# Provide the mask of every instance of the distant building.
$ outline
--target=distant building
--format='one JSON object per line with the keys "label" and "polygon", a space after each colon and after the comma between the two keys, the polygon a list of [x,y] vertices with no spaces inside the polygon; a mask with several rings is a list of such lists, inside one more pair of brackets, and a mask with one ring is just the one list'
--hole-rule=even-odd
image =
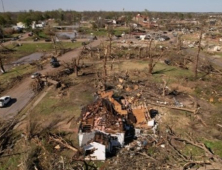
{"label": "distant building", "polygon": [[40,20],[37,24],[36,21],[33,21],[32,24],[32,29],[41,28],[43,28],[45,26],[45,22],[41,21]]}
{"label": "distant building", "polygon": [[26,28],[26,24],[22,22],[18,22],[17,25],[18,28]]}
{"label": "distant building", "polygon": [[21,30],[23,29],[17,26],[12,26],[12,29],[17,32],[23,31]]}
{"label": "distant building", "polygon": [[144,16],[140,14],[138,14],[132,19],[135,21],[139,24],[143,26],[143,27],[150,28],[152,24],[151,25],[150,18],[148,16]]}

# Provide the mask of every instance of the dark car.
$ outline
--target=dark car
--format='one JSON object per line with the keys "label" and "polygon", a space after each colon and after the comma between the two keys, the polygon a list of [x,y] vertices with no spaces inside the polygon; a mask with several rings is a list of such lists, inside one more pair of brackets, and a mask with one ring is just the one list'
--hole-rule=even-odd
{"label": "dark car", "polygon": [[45,39],[45,42],[51,42],[51,39]]}
{"label": "dark car", "polygon": [[50,63],[53,68],[61,66],[60,65],[60,64],[56,57],[53,56],[51,59]]}
{"label": "dark car", "polygon": [[14,37],[10,40],[15,41],[19,39],[20,38],[16,37]]}
{"label": "dark car", "polygon": [[76,39],[72,38],[71,41],[72,43],[78,41]]}
{"label": "dark car", "polygon": [[58,62],[52,62],[51,65],[53,68],[59,67],[60,65],[60,63]]}

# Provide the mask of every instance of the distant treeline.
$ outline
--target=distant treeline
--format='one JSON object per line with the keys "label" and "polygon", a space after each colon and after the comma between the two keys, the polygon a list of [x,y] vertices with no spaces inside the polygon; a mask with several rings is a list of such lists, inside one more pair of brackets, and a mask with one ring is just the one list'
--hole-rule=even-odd
{"label": "distant treeline", "polygon": [[173,13],[167,12],[151,12],[147,10],[141,12],[137,12],[133,11],[134,12],[124,11],[119,12],[109,11],[111,12],[105,11],[87,11],[81,12],[66,10],[68,11],[64,11],[61,9],[57,9],[59,10],[47,11],[43,12],[39,11],[33,11],[33,10],[17,12],[10,12],[0,13],[0,25],[5,26],[10,26],[15,24],[18,22],[22,22],[26,24],[26,25],[30,25],[33,21],[42,21],[48,19],[53,18],[58,22],[64,24],[73,24],[82,20],[96,20],[100,18],[105,19],[117,19],[125,14],[126,18],[130,19],[134,16],[139,13],[142,15],[150,16],[148,17],[153,18],[169,19],[173,18],[178,19],[184,20],[182,19],[187,19],[196,18],[200,16],[202,17],[206,17],[209,15],[206,13],[185,13],[171,12]]}

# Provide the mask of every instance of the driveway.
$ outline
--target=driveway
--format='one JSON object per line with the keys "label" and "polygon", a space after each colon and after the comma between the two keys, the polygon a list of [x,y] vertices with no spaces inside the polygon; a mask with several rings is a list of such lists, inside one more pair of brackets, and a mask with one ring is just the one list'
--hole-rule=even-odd
{"label": "driveway", "polygon": [[[23,80],[13,88],[3,93],[2,96],[5,95],[10,95],[13,99],[11,103],[9,103],[8,107],[2,108],[0,108],[0,119],[2,119],[6,120],[13,117],[19,113],[33,98],[34,97],[34,93],[32,91],[29,87],[29,86],[32,81],[32,79],[28,77]],[[60,63],[64,62],[68,62],[72,60],[73,58],[78,57],[83,47],[80,47],[61,56],[59,58]],[[39,71],[43,74],[49,73],[60,68],[52,68],[49,62],[46,66],[45,64],[43,71]],[[101,42],[101,40],[97,40],[90,43],[91,48],[92,47],[98,46]]]}

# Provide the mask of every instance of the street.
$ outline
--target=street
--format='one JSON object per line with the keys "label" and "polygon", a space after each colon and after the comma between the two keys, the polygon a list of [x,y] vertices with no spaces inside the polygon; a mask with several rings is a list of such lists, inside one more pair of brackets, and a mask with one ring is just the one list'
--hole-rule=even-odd
{"label": "street", "polygon": [[[11,96],[12,100],[10,104],[4,108],[0,108],[0,118],[6,120],[15,116],[33,99],[34,95],[34,94],[30,88],[29,86],[30,84],[33,80],[29,77],[23,79],[21,83],[16,85],[16,86],[3,93],[2,96],[7,95]],[[63,55],[59,57],[60,62],[62,63],[71,61],[73,58],[78,57],[83,47],[80,47]],[[52,68],[49,62],[46,66],[45,64],[43,71],[38,71],[42,74],[50,73],[51,72],[59,68]],[[90,43],[90,46],[94,47],[99,45],[101,40],[97,40]]]}

